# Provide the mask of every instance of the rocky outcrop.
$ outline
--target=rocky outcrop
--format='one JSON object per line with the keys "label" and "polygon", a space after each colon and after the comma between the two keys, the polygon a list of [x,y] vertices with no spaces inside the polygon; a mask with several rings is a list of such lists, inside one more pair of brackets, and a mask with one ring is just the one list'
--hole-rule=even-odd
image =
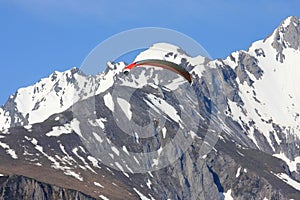
{"label": "rocky outcrop", "polygon": [[34,200],[58,200],[56,199],[65,200],[91,200],[96,199],[90,196],[74,190],[63,188],[57,186],[44,183],[38,181],[31,178],[26,177],[18,175],[11,175],[7,176],[0,176],[0,199],[7,200],[11,199]]}
{"label": "rocky outcrop", "polygon": [[[219,59],[213,61],[203,58],[194,63],[195,59],[182,54],[181,50],[166,53],[162,58],[179,60],[183,66],[193,74],[193,84],[187,84],[174,75],[163,70],[157,72],[150,68],[137,70],[125,78],[121,75],[123,66],[111,62],[105,72],[95,79],[100,80],[97,85],[74,69],[61,76],[64,81],[56,82],[60,78],[54,74],[48,80],[24,91],[31,91],[36,95],[23,97],[32,100],[32,109],[20,107],[26,111],[18,114],[17,96],[12,96],[4,110],[14,110],[10,112],[26,124],[32,113],[44,117],[27,126],[21,126],[12,120],[12,125],[16,125],[0,132],[0,169],[11,174],[21,174],[40,181],[20,176],[0,176],[3,198],[27,198],[50,199],[80,199],[89,198],[85,193],[95,198],[124,199],[201,199],[222,200],[226,197],[237,199],[296,199],[300,196],[299,153],[300,142],[297,133],[299,133],[299,96],[293,85],[299,78],[292,75],[289,85],[284,73],[291,74],[281,69],[298,69],[290,64],[299,59],[299,19],[290,16],[266,41],[258,41],[246,51],[235,52],[224,60]],[[81,101],[67,101],[69,96],[73,96],[74,90]],[[55,97],[55,101],[45,100],[43,91]],[[273,104],[277,97],[280,93],[280,101]],[[82,193],[62,188],[76,189]],[[49,81],[50,90],[45,84]],[[53,106],[49,112],[48,105]]]}

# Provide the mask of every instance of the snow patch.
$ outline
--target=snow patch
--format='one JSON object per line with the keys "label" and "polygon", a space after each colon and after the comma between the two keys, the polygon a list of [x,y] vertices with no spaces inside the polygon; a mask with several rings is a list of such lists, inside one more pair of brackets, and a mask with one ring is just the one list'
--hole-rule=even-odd
{"label": "snow patch", "polygon": [[140,163],[136,157],[134,155],[133,157],[134,159],[137,164],[140,165]]}
{"label": "snow patch", "polygon": [[73,171],[69,170],[65,171],[64,174],[71,176],[72,176],[78,180],[81,181],[83,181],[83,179],[80,175]]}
{"label": "snow patch", "polygon": [[108,94],[104,95],[104,97],[103,97],[105,105],[113,112],[114,112],[114,103],[112,97],[110,93],[106,93]]}
{"label": "snow patch", "polygon": [[99,187],[104,188],[104,186],[97,182],[94,182],[94,186],[95,185]]}
{"label": "snow patch", "polygon": [[96,140],[101,143],[103,142],[103,139],[96,133],[94,132],[92,133]]}
{"label": "snow patch", "polygon": [[231,189],[230,189],[225,193],[223,193],[223,196],[224,200],[234,200],[232,196],[231,195]]}
{"label": "snow patch", "polygon": [[120,151],[114,146],[111,147],[111,148],[114,153],[119,156],[120,156]]}
{"label": "snow patch", "polygon": [[282,180],[286,183],[291,186],[297,190],[299,190],[300,192],[300,183],[294,180],[287,175],[288,174],[282,173],[276,174],[272,172],[270,172]]}
{"label": "snow patch", "polygon": [[94,167],[101,168],[98,164],[98,160],[95,158],[91,156],[88,156],[87,159],[92,162],[92,164]]}
{"label": "snow patch", "polygon": [[131,120],[132,115],[131,108],[130,104],[125,100],[121,98],[119,98],[118,96],[117,101],[120,106],[122,110],[125,114],[128,119]]}
{"label": "snow patch", "polygon": [[148,174],[151,175],[149,176],[153,178],[153,175],[151,171],[148,171]]}
{"label": "snow patch", "polygon": [[141,200],[152,200],[148,198],[140,192],[135,188],[133,188],[133,189],[139,196]]}
{"label": "snow patch", "polygon": [[129,176],[124,170],[122,166],[117,162],[115,162],[115,165],[121,170],[119,171],[123,171],[122,172],[125,176],[129,178]]}
{"label": "snow patch", "polygon": [[[174,120],[176,122],[180,125],[182,126],[181,123],[181,119],[179,115],[178,114],[177,110],[170,104],[163,99],[156,96],[152,94],[148,94],[147,97],[146,101],[147,105],[151,107],[155,110],[157,108],[163,113],[164,113],[170,117],[170,119]],[[153,107],[154,105],[154,109]]]}
{"label": "snow patch", "polygon": [[16,150],[11,149],[9,145],[0,141],[0,147],[1,147],[6,150],[6,153],[10,155],[13,159],[18,159],[18,157],[15,151]]}
{"label": "snow patch", "polygon": [[139,143],[139,137],[137,133],[135,131],[134,134],[136,143]]}
{"label": "snow patch", "polygon": [[125,145],[124,147],[123,145],[122,149],[128,156],[129,154],[129,153]]}
{"label": "snow patch", "polygon": [[81,132],[80,125],[80,121],[79,120],[75,118],[75,120],[74,118],[71,122],[71,126],[74,131],[82,138],[83,138],[83,136]]}
{"label": "snow patch", "polygon": [[68,134],[72,133],[72,130],[69,124],[67,124],[63,126],[57,126],[51,128],[53,129],[49,132],[45,134],[47,135],[45,136],[52,137],[50,136],[57,137],[64,134]]}
{"label": "snow patch", "polygon": [[103,200],[108,200],[110,199],[106,197],[103,195],[98,196]]}
{"label": "snow patch", "polygon": [[152,183],[150,179],[148,179],[146,184],[149,189],[151,189],[151,187]]}
{"label": "snow patch", "polygon": [[192,139],[199,138],[201,138],[193,131],[189,131],[189,135],[190,135]]}
{"label": "snow patch", "polygon": [[286,157],[287,156],[283,153],[281,152],[278,154],[273,154],[273,156],[278,158],[284,161],[288,165],[291,172],[293,172],[297,170],[297,164],[299,164],[300,162],[300,158],[299,156],[295,158],[294,159],[293,161]]}
{"label": "snow patch", "polygon": [[114,79],[117,74],[121,72],[122,72],[123,68],[125,67],[125,63],[120,62],[115,65],[114,64],[114,68],[116,66],[117,68],[113,70],[108,70],[106,74],[101,74],[99,78],[96,80],[99,84],[99,86],[96,91],[95,94],[100,94],[106,91],[111,87],[113,86],[115,80]]}
{"label": "snow patch", "polygon": [[[76,146],[72,151],[84,164],[85,168],[87,168],[88,169],[96,174],[97,174],[88,164],[84,158],[78,154],[78,149]],[[84,149],[80,146],[82,151],[84,151]]]}
{"label": "snow patch", "polygon": [[25,125],[24,128],[28,130],[31,130],[32,126],[30,123],[29,125]]}
{"label": "snow patch", "polygon": [[161,131],[162,131],[163,137],[163,139],[165,139],[167,131],[167,130],[164,126]]}
{"label": "snow patch", "polygon": [[98,119],[93,119],[95,120],[88,119],[88,122],[93,126],[102,128],[104,131],[105,127],[105,124],[103,123],[107,121],[107,119],[105,118],[102,118]]}
{"label": "snow patch", "polygon": [[236,177],[237,179],[240,175],[241,168],[240,166],[237,170]]}
{"label": "snow patch", "polygon": [[152,167],[157,166],[158,166],[159,159],[157,158],[158,159],[153,159],[152,162]]}

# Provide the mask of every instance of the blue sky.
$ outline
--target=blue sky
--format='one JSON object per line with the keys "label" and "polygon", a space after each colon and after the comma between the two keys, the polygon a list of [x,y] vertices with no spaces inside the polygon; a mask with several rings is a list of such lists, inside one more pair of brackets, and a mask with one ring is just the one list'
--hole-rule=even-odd
{"label": "blue sky", "polygon": [[89,52],[101,42],[111,36],[125,30],[142,27],[160,27],[172,29],[183,33],[191,37],[201,44],[213,58],[224,58],[234,51],[248,48],[252,42],[266,37],[287,17],[293,15],[300,17],[300,3],[296,0],[256,0],[250,1],[228,0],[187,0],[183,1],[133,0],[122,1],[112,0],[108,1],[94,0],[0,0],[0,64],[1,68],[0,79],[0,104],[4,104],[10,94],[14,93],[18,88],[28,86],[49,75],[55,70],[63,71],[75,66],[79,67]]}

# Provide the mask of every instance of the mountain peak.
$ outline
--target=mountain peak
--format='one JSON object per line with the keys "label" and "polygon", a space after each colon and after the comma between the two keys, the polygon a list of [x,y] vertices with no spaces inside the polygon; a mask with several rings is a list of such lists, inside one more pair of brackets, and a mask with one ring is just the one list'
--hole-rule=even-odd
{"label": "mountain peak", "polygon": [[288,42],[294,42],[291,40],[296,40],[294,39],[299,38],[300,20],[295,16],[291,16],[282,21],[282,22],[274,32],[273,35],[275,40],[281,40],[283,39],[287,41]]}
{"label": "mountain peak", "polygon": [[166,59],[166,57],[170,57],[171,56],[170,53],[176,58],[177,56],[182,57],[189,57],[189,55],[183,50],[179,47],[175,45],[167,43],[156,43],[151,46],[151,47],[144,51],[139,54],[135,59],[136,62],[136,60],[153,59]]}
{"label": "mountain peak", "polygon": [[[271,38],[273,39],[272,46],[276,49],[279,54],[282,54],[283,49],[290,48],[294,48],[292,49],[299,50],[300,48],[300,19],[294,16],[291,16],[284,20],[280,25],[273,33]],[[282,63],[282,58],[281,61]]]}
{"label": "mountain peak", "polygon": [[286,28],[291,25],[297,26],[299,25],[299,21],[300,21],[298,17],[294,16],[290,16],[288,17],[284,20],[282,22],[279,26],[279,27],[283,27]]}
{"label": "mountain peak", "polygon": [[[164,74],[165,70],[145,69],[135,70],[127,76],[123,76],[122,69],[127,65],[123,62],[108,62],[106,71],[96,75],[81,75],[79,69],[73,68],[64,72],[56,72],[33,85],[18,90],[4,107],[0,107],[0,190],[5,191],[2,196],[16,190],[17,186],[8,187],[8,174],[20,173],[57,186],[79,190],[99,199],[193,199],[197,197],[204,199],[266,199],[297,199],[300,195],[300,94],[298,89],[300,69],[297,64],[300,60],[299,42],[300,34],[298,17],[287,17],[265,41],[261,40],[252,44],[248,51],[238,51],[233,53],[225,60],[210,60],[201,56],[191,57],[178,46],[165,43],[157,43],[140,53],[136,60],[153,58],[166,60],[178,63],[193,75],[194,79],[191,85],[175,74]],[[20,191],[29,187],[24,184],[19,184]],[[29,186],[37,191],[36,186]]]}
{"label": "mountain peak", "polygon": [[270,44],[273,53],[275,54],[276,58],[276,60],[282,63],[284,62],[286,56],[284,51],[288,49],[289,49],[293,51],[299,51],[300,49],[300,20],[298,17],[294,16],[290,16],[283,20],[279,26],[266,38],[253,43],[248,50],[248,52],[255,51],[256,56],[257,55],[261,55],[266,54],[260,51],[263,49],[267,49]]}

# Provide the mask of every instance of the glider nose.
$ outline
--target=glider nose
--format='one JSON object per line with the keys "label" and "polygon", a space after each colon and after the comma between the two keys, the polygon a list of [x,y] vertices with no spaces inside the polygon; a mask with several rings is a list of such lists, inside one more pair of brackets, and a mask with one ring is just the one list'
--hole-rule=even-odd
{"label": "glider nose", "polygon": [[130,71],[126,69],[125,68],[123,72],[124,74],[124,75],[128,76],[129,72]]}
{"label": "glider nose", "polygon": [[137,65],[135,61],[134,63],[132,63],[128,65],[123,69],[123,73],[127,76],[132,68],[133,68]]}

